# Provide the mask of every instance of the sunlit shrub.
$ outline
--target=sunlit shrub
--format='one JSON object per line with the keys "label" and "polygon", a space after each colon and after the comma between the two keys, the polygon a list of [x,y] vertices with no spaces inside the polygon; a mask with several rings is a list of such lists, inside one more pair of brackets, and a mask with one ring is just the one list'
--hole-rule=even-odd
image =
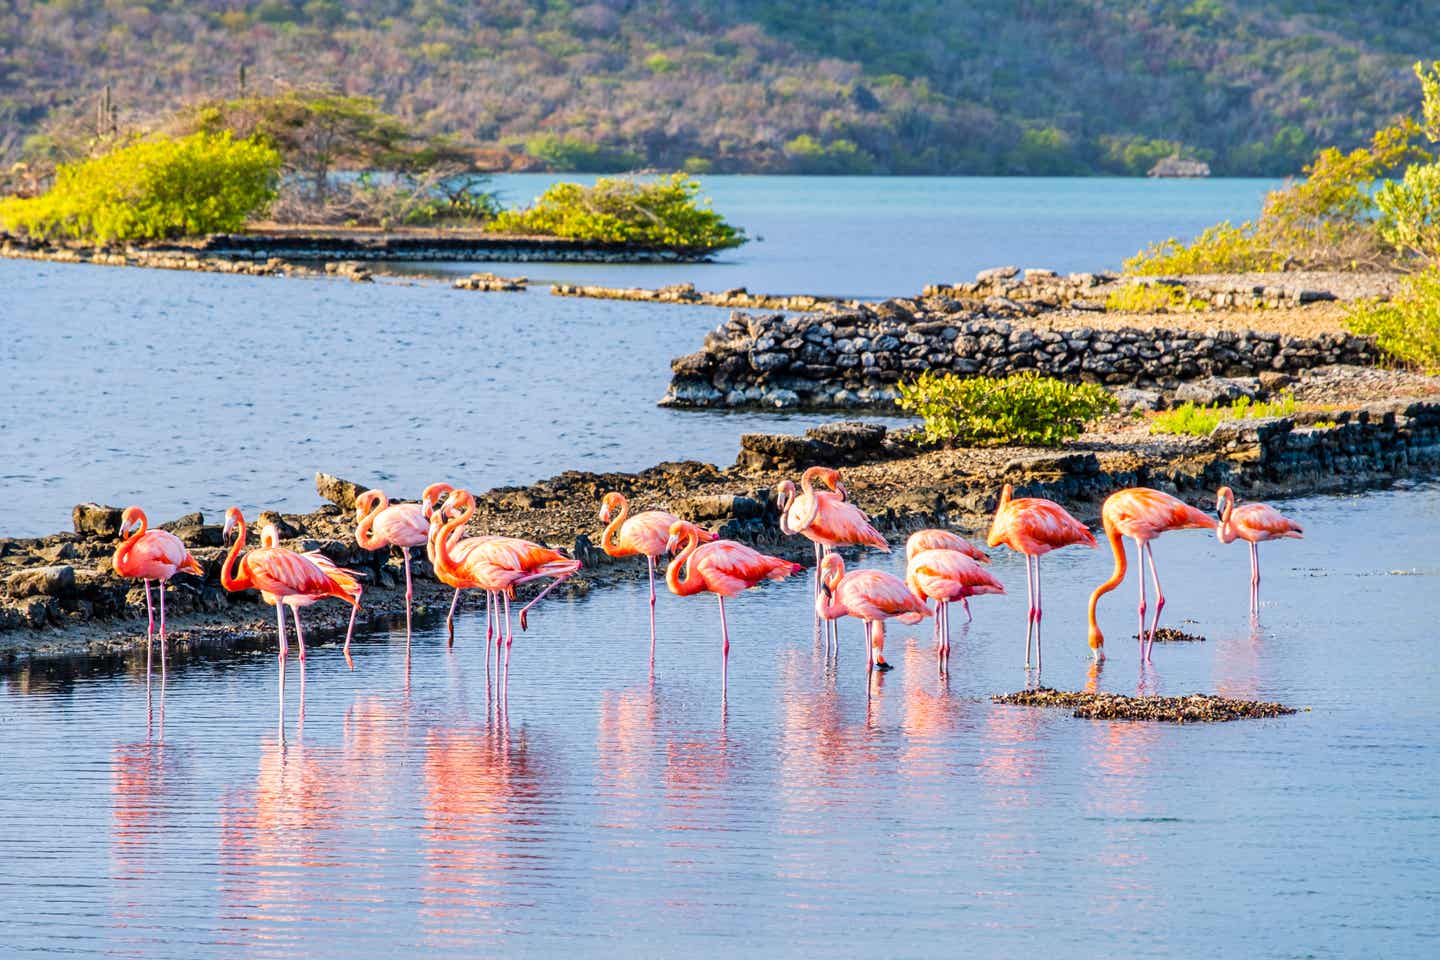
{"label": "sunlit shrub", "polygon": [[1144,313],[1159,312],[1178,312],[1207,309],[1209,305],[1206,301],[1190,297],[1185,287],[1179,284],[1170,284],[1147,282],[1120,285],[1107,296],[1105,307],[1107,311]]}
{"label": "sunlit shrub", "polygon": [[1256,402],[1244,396],[1224,405],[1199,405],[1187,402],[1173,409],[1155,414],[1151,426],[1151,433],[1207,436],[1222,421],[1288,416],[1296,411],[1297,405],[1293,394],[1286,393],[1278,400],[1266,402]]}
{"label": "sunlit shrub", "polygon": [[219,134],[198,133],[178,139],[160,138],[138,141],[91,159],[59,166],[53,187],[37,198],[0,200],[0,225],[38,237],[92,240],[101,242],[160,239],[236,230],[274,199],[281,160],[275,148],[254,139],[234,139],[228,132]]}
{"label": "sunlit shrub", "polygon": [[709,206],[709,201],[697,202],[699,183],[680,173],[651,182],[604,177],[588,188],[576,183],[558,183],[548,189],[529,209],[502,212],[494,219],[491,229],[502,233],[551,236],[582,240],[688,247],[714,250],[737,246],[747,241],[743,231],[729,224]]}
{"label": "sunlit shrub", "polygon": [[1433,265],[1427,269],[1404,279],[1396,297],[1388,302],[1362,302],[1351,306],[1346,321],[1347,328],[1356,334],[1376,336],[1379,347],[1400,362],[1434,373],[1440,373],[1440,265]]}
{"label": "sunlit shrub", "polygon": [[1059,446],[1065,439],[1080,435],[1087,423],[1119,409],[1115,397],[1097,384],[1073,384],[1029,372],[998,379],[984,377],[962,378],[950,373],[936,374],[928,371],[913,382],[899,384],[898,407],[923,418],[926,439],[933,442],[953,442],[969,445],[1022,445]]}

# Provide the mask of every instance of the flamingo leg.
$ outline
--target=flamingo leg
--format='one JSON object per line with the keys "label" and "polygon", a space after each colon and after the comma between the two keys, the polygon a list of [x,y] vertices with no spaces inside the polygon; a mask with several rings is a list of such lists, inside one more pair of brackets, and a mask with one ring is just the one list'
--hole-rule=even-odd
{"label": "flamingo leg", "polygon": [[1148,661],[1153,650],[1153,645],[1160,616],[1166,601],[1158,577],[1158,573],[1153,556],[1153,549],[1147,541],[1145,548],[1145,553],[1149,560],[1149,566],[1156,593],[1156,601],[1154,614],[1145,651],[1145,659]]}
{"label": "flamingo leg", "polygon": [[[550,592],[569,578],[570,574],[566,574],[555,578],[519,611],[519,620],[522,631],[527,630],[527,613],[533,607]],[[516,583],[522,583],[549,574],[537,574],[530,577],[524,578]]]}
{"label": "flamingo leg", "polygon": [[[962,605],[966,613],[966,622],[973,622],[973,615],[968,601],[968,597],[962,597],[961,600]],[[948,617],[948,611],[947,613],[947,619]]]}
{"label": "flamingo leg", "polygon": [[1026,559],[1027,583],[1027,627],[1024,666],[1027,670],[1030,666],[1031,647],[1034,627],[1035,600],[1033,562],[1034,558],[1027,554]]}
{"label": "flamingo leg", "polygon": [[146,598],[148,622],[147,633],[147,683],[152,669],[152,651],[154,627],[154,619],[149,579],[142,580]]}
{"label": "flamingo leg", "polygon": [[1136,543],[1137,555],[1137,577],[1139,585],[1138,620],[1139,624],[1137,636],[1139,640],[1141,658],[1142,662],[1146,655],[1146,643],[1145,615],[1147,610],[1146,591],[1144,572],[1145,542],[1137,539]]}
{"label": "flamingo leg", "polygon": [[864,634],[867,656],[867,672],[873,672],[875,664],[874,659],[873,636],[872,629],[873,625],[871,621],[865,619],[864,624]]}
{"label": "flamingo leg", "polygon": [[[404,561],[406,581],[406,604],[407,650],[409,650],[412,632],[412,612],[413,590],[410,559],[410,547],[402,547],[402,553]],[[347,636],[347,655],[348,653],[348,634]]]}
{"label": "flamingo leg", "polygon": [[302,683],[304,674],[303,666],[306,658],[306,650],[298,607],[292,611],[292,616],[297,637],[297,643],[299,650],[299,659],[301,666]]}
{"label": "flamingo leg", "polygon": [[1043,666],[1042,640],[1043,596],[1039,556],[1034,557],[1035,573],[1035,637],[1036,667],[1037,677]]}
{"label": "flamingo leg", "polygon": [[[503,598],[505,621],[505,636],[504,640],[505,652],[502,686],[508,692],[508,677],[511,647],[513,643],[513,630],[511,622],[509,593],[504,593]],[[497,667],[499,653],[497,645]]]}
{"label": "flamingo leg", "polygon": [[1258,613],[1260,576],[1258,552],[1258,543],[1251,542],[1250,547],[1252,571],[1251,582],[1251,613]]}
{"label": "flamingo leg", "polygon": [[650,655],[650,665],[653,671],[655,659],[656,637],[655,617],[656,593],[655,575],[656,571],[655,557],[647,554],[647,561],[649,581]]}
{"label": "flamingo leg", "polygon": [[162,676],[162,684],[166,678],[167,666],[167,645],[165,603],[165,582],[157,579],[157,592],[159,597],[160,617],[160,641]]}
{"label": "flamingo leg", "polygon": [[494,591],[486,591],[486,645],[485,650],[487,678],[487,690],[489,685],[491,672],[491,643],[497,619],[497,609],[498,603]]}
{"label": "flamingo leg", "polygon": [[728,686],[728,657],[730,646],[728,635],[728,626],[725,611],[723,594],[716,593],[719,607],[722,633],[722,704],[727,700]]}
{"label": "flamingo leg", "polygon": [[[343,649],[343,653],[349,669],[354,670],[353,660],[350,650],[353,631],[359,609],[359,598],[356,596],[352,608]],[[409,648],[408,625],[407,628],[407,661],[409,654]],[[409,616],[408,600],[407,602],[407,621]],[[298,625],[298,615],[296,619]]]}
{"label": "flamingo leg", "polygon": [[942,602],[939,606],[939,618],[941,623],[941,627],[943,640],[943,654],[946,661],[948,662],[950,651],[950,637],[949,610],[950,604],[947,602]]}
{"label": "flamingo leg", "polygon": [[448,639],[447,646],[453,647],[454,637],[454,618],[460,595],[460,588],[457,587],[447,616]]}
{"label": "flamingo leg", "polygon": [[287,654],[284,620],[284,607],[283,603],[276,601],[278,649],[278,690],[279,722],[280,738],[283,743],[284,737],[284,710],[285,670]]}

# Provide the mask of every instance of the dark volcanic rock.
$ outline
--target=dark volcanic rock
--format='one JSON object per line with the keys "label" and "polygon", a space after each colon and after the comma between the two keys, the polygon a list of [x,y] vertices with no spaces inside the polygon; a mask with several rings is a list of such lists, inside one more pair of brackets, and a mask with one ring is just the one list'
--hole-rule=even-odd
{"label": "dark volcanic rock", "polygon": [[123,513],[121,508],[90,503],[76,504],[72,510],[72,521],[75,532],[84,536],[112,539],[118,535]]}

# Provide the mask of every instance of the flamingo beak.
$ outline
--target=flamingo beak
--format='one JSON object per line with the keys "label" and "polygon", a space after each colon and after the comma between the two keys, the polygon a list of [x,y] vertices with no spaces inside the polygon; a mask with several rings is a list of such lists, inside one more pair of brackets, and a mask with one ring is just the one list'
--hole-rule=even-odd
{"label": "flamingo beak", "polygon": [[611,519],[611,512],[609,504],[607,503],[600,508],[598,518],[601,522],[608,523]]}
{"label": "flamingo beak", "polygon": [[679,544],[679,538],[672,534],[668,539],[666,545],[666,552],[671,554],[675,553]]}
{"label": "flamingo beak", "polygon": [[842,500],[848,499],[848,492],[843,482],[836,481],[836,492],[838,493]]}
{"label": "flamingo beak", "polygon": [[223,529],[222,536],[222,540],[228,540],[235,527],[235,519],[231,516],[227,516]]}

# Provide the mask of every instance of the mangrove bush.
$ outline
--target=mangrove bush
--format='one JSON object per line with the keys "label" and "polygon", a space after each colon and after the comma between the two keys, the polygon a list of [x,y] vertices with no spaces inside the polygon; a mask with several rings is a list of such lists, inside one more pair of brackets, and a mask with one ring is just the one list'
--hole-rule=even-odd
{"label": "mangrove bush", "polygon": [[899,384],[899,408],[923,418],[925,438],[932,442],[951,442],[966,445],[1017,445],[1058,446],[1066,439],[1080,435],[1087,423],[1119,409],[1116,398],[1102,387],[1091,384],[1073,384],[1031,372],[1014,374],[1004,378],[962,378],[953,374],[926,372],[912,382]]}
{"label": "mangrove bush", "polygon": [[203,132],[180,138],[159,137],[137,141],[92,158],[58,166],[51,189],[35,197],[0,199],[0,227],[41,238],[90,240],[98,242],[152,240],[236,230],[275,199],[281,157],[272,146],[252,138],[236,139],[228,132],[213,134]]}
{"label": "mangrove bush", "polygon": [[699,183],[683,174],[675,174],[648,183],[626,178],[600,178],[592,188],[568,181],[551,186],[531,207],[497,214],[490,228],[499,233],[550,236],[589,241],[618,242],[715,250],[738,246],[746,241],[743,231],[729,224],[704,201],[698,201]]}
{"label": "mangrove bush", "polygon": [[1401,363],[1432,373],[1440,373],[1440,265],[1433,265],[1427,269],[1406,278],[1396,296],[1390,301],[1360,303],[1351,307],[1345,324],[1353,333],[1376,336],[1379,347]]}

